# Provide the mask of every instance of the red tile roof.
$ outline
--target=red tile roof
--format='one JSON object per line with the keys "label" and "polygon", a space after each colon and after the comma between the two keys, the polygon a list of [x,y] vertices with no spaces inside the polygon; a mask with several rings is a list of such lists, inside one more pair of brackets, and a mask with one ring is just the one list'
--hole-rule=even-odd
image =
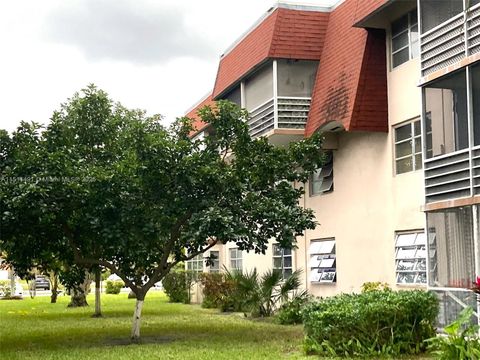
{"label": "red tile roof", "polygon": [[215,106],[215,102],[214,102],[211,94],[209,94],[203,99],[192,109],[188,112],[185,116],[193,120],[193,124],[194,130],[190,135],[194,135],[205,128],[208,124],[202,121],[202,120],[198,114],[198,110],[199,110],[205,106]]}
{"label": "red tile roof", "polygon": [[288,58],[304,60],[319,60],[322,52],[329,17],[329,13],[281,8],[277,8],[249,33],[232,49],[221,58],[212,97],[215,98],[257,66],[269,58]]}
{"label": "red tile roof", "polygon": [[195,113],[204,105],[213,104],[213,100],[266,60],[272,58],[289,58],[307,60],[320,60],[305,135],[309,136],[327,122],[334,121],[341,123],[347,131],[387,131],[387,81],[385,33],[381,30],[356,28],[355,24],[385,4],[387,0],[346,0],[330,13],[290,9],[279,7],[266,16],[261,22],[221,58],[213,92],[186,115],[196,120],[194,124],[198,132],[206,126]]}
{"label": "red tile roof", "polygon": [[[322,125],[331,121],[336,121],[342,124],[347,131],[357,130],[370,131],[387,131],[387,96],[385,35],[383,30],[368,30],[352,27],[358,14],[359,5],[364,1],[347,0],[338,7],[331,13],[320,63],[312,96],[312,102],[305,133],[308,137]],[[373,0],[367,2],[373,5]],[[377,0],[377,4],[384,1]]]}

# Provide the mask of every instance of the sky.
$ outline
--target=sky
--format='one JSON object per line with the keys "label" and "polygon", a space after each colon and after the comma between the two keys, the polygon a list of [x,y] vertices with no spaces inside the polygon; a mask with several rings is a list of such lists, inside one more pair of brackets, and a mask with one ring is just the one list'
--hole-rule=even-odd
{"label": "sky", "polygon": [[[149,115],[162,114],[166,124],[183,115],[213,88],[220,55],[277,1],[271,0],[199,0],[17,0],[0,1],[0,129],[14,130],[22,120],[47,124],[54,111],[72,95],[91,83],[106,91],[114,101],[118,101],[128,108],[138,108],[146,110]],[[337,0],[308,0],[309,4],[330,5]],[[290,0],[291,3],[307,3],[303,1]]]}

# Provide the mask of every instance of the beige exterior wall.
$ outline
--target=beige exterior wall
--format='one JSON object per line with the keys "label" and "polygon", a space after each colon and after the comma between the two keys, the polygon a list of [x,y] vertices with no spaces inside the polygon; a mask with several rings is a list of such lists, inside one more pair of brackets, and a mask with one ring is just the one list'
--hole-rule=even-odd
{"label": "beige exterior wall", "polygon": [[[424,202],[423,177],[422,170],[395,175],[394,162],[394,126],[420,116],[421,106],[420,90],[417,86],[419,67],[419,59],[414,59],[388,72],[389,119],[390,131],[386,133],[341,132],[330,136],[328,143],[334,146],[334,189],[332,193],[309,197],[308,192],[308,184],[306,184],[307,194],[301,201],[304,206],[314,209],[319,224],[316,229],[307,231],[305,236],[299,239],[292,257],[293,269],[304,268],[303,285],[315,296],[329,296],[344,292],[359,291],[363,283],[373,281],[387,282],[394,287],[396,282],[395,263],[395,232],[400,231],[425,229],[425,215],[420,209]],[[337,282],[332,284],[313,283],[309,281],[309,244],[313,239],[336,238],[336,252]],[[270,245],[265,255],[243,252],[243,270],[251,270],[255,267],[261,273],[272,267],[272,249]],[[229,249],[236,247],[234,243],[219,246],[221,257],[221,266],[230,267]]]}

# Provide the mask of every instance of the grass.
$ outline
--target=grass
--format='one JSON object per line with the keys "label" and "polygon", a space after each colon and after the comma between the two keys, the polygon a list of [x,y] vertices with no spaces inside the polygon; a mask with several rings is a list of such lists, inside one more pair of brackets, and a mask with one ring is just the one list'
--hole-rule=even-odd
{"label": "grass", "polygon": [[[306,359],[301,350],[303,335],[301,326],[282,326],[269,322],[244,319],[240,314],[222,314],[215,310],[203,309],[196,305],[170,304],[162,293],[150,293],[146,299],[143,312],[142,331],[143,342],[139,344],[130,344],[128,340],[135,300],[127,299],[127,294],[113,295],[103,295],[102,304],[105,318],[92,318],[93,307],[72,309],[67,308],[68,297],[60,297],[57,304],[49,304],[49,297],[26,298],[20,301],[0,301],[0,352],[2,359],[147,359],[283,359]],[[93,306],[93,298],[89,296],[89,303]]]}

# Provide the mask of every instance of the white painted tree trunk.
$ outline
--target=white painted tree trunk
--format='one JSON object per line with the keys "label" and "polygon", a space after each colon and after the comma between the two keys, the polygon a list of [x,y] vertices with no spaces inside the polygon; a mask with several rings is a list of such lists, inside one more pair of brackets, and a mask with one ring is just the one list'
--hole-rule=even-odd
{"label": "white painted tree trunk", "polygon": [[15,274],[14,269],[15,268],[11,267],[10,272],[10,284],[11,292],[10,296],[12,297],[15,296],[16,291],[16,287]]}
{"label": "white painted tree trunk", "polygon": [[101,309],[101,274],[99,269],[97,269],[95,275],[95,312],[94,317],[100,317],[102,316]]}
{"label": "white painted tree trunk", "polygon": [[140,338],[140,332],[141,314],[144,301],[145,300],[139,300],[137,299],[133,318],[133,322],[131,335],[131,339],[137,342]]}

